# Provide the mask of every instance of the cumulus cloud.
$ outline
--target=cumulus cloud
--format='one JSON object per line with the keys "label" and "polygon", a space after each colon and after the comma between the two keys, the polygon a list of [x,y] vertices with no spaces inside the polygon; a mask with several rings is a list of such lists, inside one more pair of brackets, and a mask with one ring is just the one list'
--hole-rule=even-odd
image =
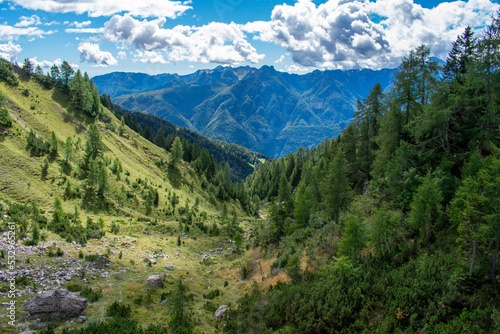
{"label": "cumulus cloud", "polygon": [[254,38],[280,45],[286,49],[295,63],[301,66],[324,68],[344,68],[363,67],[378,68],[395,65],[412,49],[423,43],[428,44],[435,55],[439,57],[445,57],[457,35],[461,33],[467,25],[474,27],[489,25],[491,15],[500,7],[489,0],[478,0],[445,2],[432,9],[426,9],[410,0],[378,0],[374,3],[367,0],[331,0],[317,6],[310,0],[299,0],[293,6],[284,4],[276,6],[272,12],[270,21],[260,21],[248,23],[243,27],[244,31],[255,34]]}
{"label": "cumulus cloud", "polygon": [[123,51],[119,51],[117,55],[118,60],[119,59],[123,59],[121,60],[127,59],[127,55],[126,52]]}
{"label": "cumulus cloud", "polygon": [[37,37],[42,39],[45,35],[49,35],[58,31],[56,30],[45,31],[36,27],[17,27],[6,25],[0,25],[0,40],[7,41],[17,40],[20,36],[24,36],[33,38]]}
{"label": "cumulus cloud", "polygon": [[28,9],[35,10],[40,10],[48,12],[61,13],[65,13],[72,12],[78,14],[87,13],[90,17],[111,16],[115,14],[124,12],[129,13],[134,16],[147,17],[161,17],[175,18],[181,15],[186,11],[192,8],[190,5],[191,1],[153,0],[105,0],[107,1],[95,0],[78,1],[70,0],[11,0],[16,4]]}
{"label": "cumulus cloud", "polygon": [[163,64],[168,63],[159,52],[153,51],[142,51],[138,50],[136,55],[134,55],[134,62],[139,61],[143,63],[152,64]]}
{"label": "cumulus cloud", "polygon": [[87,43],[87,42],[82,44],[78,47],[78,51],[80,51],[80,57],[82,62],[86,62],[88,63],[95,64],[95,66],[104,67],[112,65],[117,65],[117,61],[110,52],[100,50],[99,44]]}
{"label": "cumulus cloud", "polygon": [[193,62],[229,64],[234,65],[248,61],[254,63],[258,62],[265,56],[257,53],[256,49],[247,41],[245,35],[240,26],[234,23],[228,24],[215,22],[199,27],[193,27],[178,25],[171,29],[162,28],[167,19],[161,18],[149,21],[145,20],[139,21],[127,14],[123,16],[115,15],[105,24],[104,40],[108,40],[128,44],[141,51],[164,51],[168,60],[176,62],[185,60]]}
{"label": "cumulus cloud", "polygon": [[20,19],[20,22],[16,23],[15,26],[16,27],[25,27],[42,24],[40,19],[37,15],[33,15],[30,17],[22,16],[18,19]]}
{"label": "cumulus cloud", "polygon": [[407,54],[409,49],[413,49],[422,44],[429,45],[434,55],[444,59],[449,51],[452,43],[459,34],[463,33],[466,26],[479,27],[490,24],[492,15],[499,9],[499,5],[489,0],[477,0],[444,2],[431,9],[424,8],[410,0],[379,0],[368,7],[383,20],[379,23],[384,26],[385,35],[390,43],[392,54],[396,56],[402,56]]}
{"label": "cumulus cloud", "polygon": [[0,44],[0,57],[7,60],[11,62],[13,62],[16,60],[17,56],[22,50],[21,46],[16,44],[14,44],[10,41],[6,44]]}

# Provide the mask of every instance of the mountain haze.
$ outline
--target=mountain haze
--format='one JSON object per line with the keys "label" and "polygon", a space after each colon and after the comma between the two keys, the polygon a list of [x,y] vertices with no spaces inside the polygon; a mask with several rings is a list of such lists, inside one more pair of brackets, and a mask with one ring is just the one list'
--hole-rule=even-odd
{"label": "mountain haze", "polygon": [[278,157],[296,150],[300,147],[314,147],[325,138],[337,135],[346,125],[352,117],[356,101],[368,95],[370,88],[378,81],[384,89],[389,86],[395,69],[373,70],[352,70],[316,71],[303,75],[291,74],[277,71],[272,67],[264,66],[259,69],[248,67],[231,68],[220,66],[212,70],[201,70],[189,75],[182,76],[165,74],[153,76],[135,73],[112,73],[93,78],[100,91],[110,95],[115,103],[128,110],[142,112],[160,117],[209,137],[238,144],[271,157]]}

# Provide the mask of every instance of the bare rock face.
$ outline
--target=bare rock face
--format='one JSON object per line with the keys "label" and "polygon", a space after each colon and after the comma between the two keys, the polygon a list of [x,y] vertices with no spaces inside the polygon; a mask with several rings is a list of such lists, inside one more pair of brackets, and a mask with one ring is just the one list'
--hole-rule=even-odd
{"label": "bare rock face", "polygon": [[229,309],[228,305],[221,305],[216,311],[214,315],[214,319],[217,321],[220,321],[227,316],[226,314],[229,310]]}
{"label": "bare rock face", "polygon": [[147,278],[147,284],[153,287],[157,288],[161,288],[164,286],[164,282],[163,281],[159,275],[152,275]]}
{"label": "bare rock face", "polygon": [[88,303],[87,299],[76,295],[64,289],[58,289],[47,292],[41,293],[25,303],[23,309],[24,311],[30,313],[29,318],[57,318],[76,317],[81,315],[86,308]]}

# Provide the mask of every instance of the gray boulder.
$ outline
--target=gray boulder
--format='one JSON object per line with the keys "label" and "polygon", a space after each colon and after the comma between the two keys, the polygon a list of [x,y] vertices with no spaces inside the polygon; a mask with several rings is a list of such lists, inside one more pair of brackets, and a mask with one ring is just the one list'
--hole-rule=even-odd
{"label": "gray boulder", "polygon": [[40,293],[30,300],[26,301],[23,308],[24,311],[30,313],[29,318],[57,318],[76,317],[81,315],[86,308],[88,303],[87,299],[74,294],[65,289],[58,289],[47,292]]}
{"label": "gray boulder", "polygon": [[214,319],[217,321],[220,321],[228,315],[226,314],[229,310],[229,306],[227,305],[221,305],[216,311],[214,315]]}
{"label": "gray boulder", "polygon": [[160,276],[158,275],[152,275],[147,278],[147,284],[151,286],[156,288],[160,288],[164,287],[164,283]]}

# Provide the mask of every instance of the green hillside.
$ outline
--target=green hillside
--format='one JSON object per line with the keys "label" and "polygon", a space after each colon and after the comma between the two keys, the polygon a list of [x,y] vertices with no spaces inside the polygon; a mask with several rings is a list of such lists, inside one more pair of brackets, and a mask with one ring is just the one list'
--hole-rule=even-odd
{"label": "green hillside", "polygon": [[[49,322],[22,321],[28,313],[22,311],[22,304],[37,293],[59,287],[69,288],[91,298],[84,315],[93,323],[105,321],[102,325],[114,327],[124,323],[130,328],[155,324],[169,332],[178,327],[197,332],[215,333],[217,325],[213,318],[215,310],[222,304],[234,304],[249,288],[254,278],[242,274],[243,264],[256,253],[245,249],[251,244],[244,239],[255,225],[258,202],[249,198],[241,184],[233,184],[228,165],[218,165],[205,149],[190,164],[183,160],[183,142],[176,137],[169,152],[153,144],[125,125],[100,103],[99,94],[89,94],[94,86],[85,74],[75,73],[65,84],[64,78],[32,73],[1,60],[0,105],[0,210],[2,231],[7,232],[11,223],[15,223],[16,251],[15,269],[16,287],[21,294],[17,297],[17,323],[31,329],[43,329]],[[115,301],[132,307],[132,317],[115,324],[104,315]],[[185,293],[185,315],[189,322],[175,323],[175,296],[179,281],[190,291]],[[86,324],[56,320],[53,324],[58,332],[65,328],[85,328]],[[145,279],[152,274],[161,275],[165,288],[150,288]],[[101,254],[114,263],[100,272],[94,260]],[[18,332],[7,323],[9,318],[1,318],[1,332]],[[9,281],[4,281],[0,287],[3,294],[2,301],[8,302]],[[0,261],[3,267],[7,262],[7,243],[1,245]],[[265,275],[269,274],[269,265],[263,264]],[[60,271],[70,275],[67,279],[59,275]]]}

